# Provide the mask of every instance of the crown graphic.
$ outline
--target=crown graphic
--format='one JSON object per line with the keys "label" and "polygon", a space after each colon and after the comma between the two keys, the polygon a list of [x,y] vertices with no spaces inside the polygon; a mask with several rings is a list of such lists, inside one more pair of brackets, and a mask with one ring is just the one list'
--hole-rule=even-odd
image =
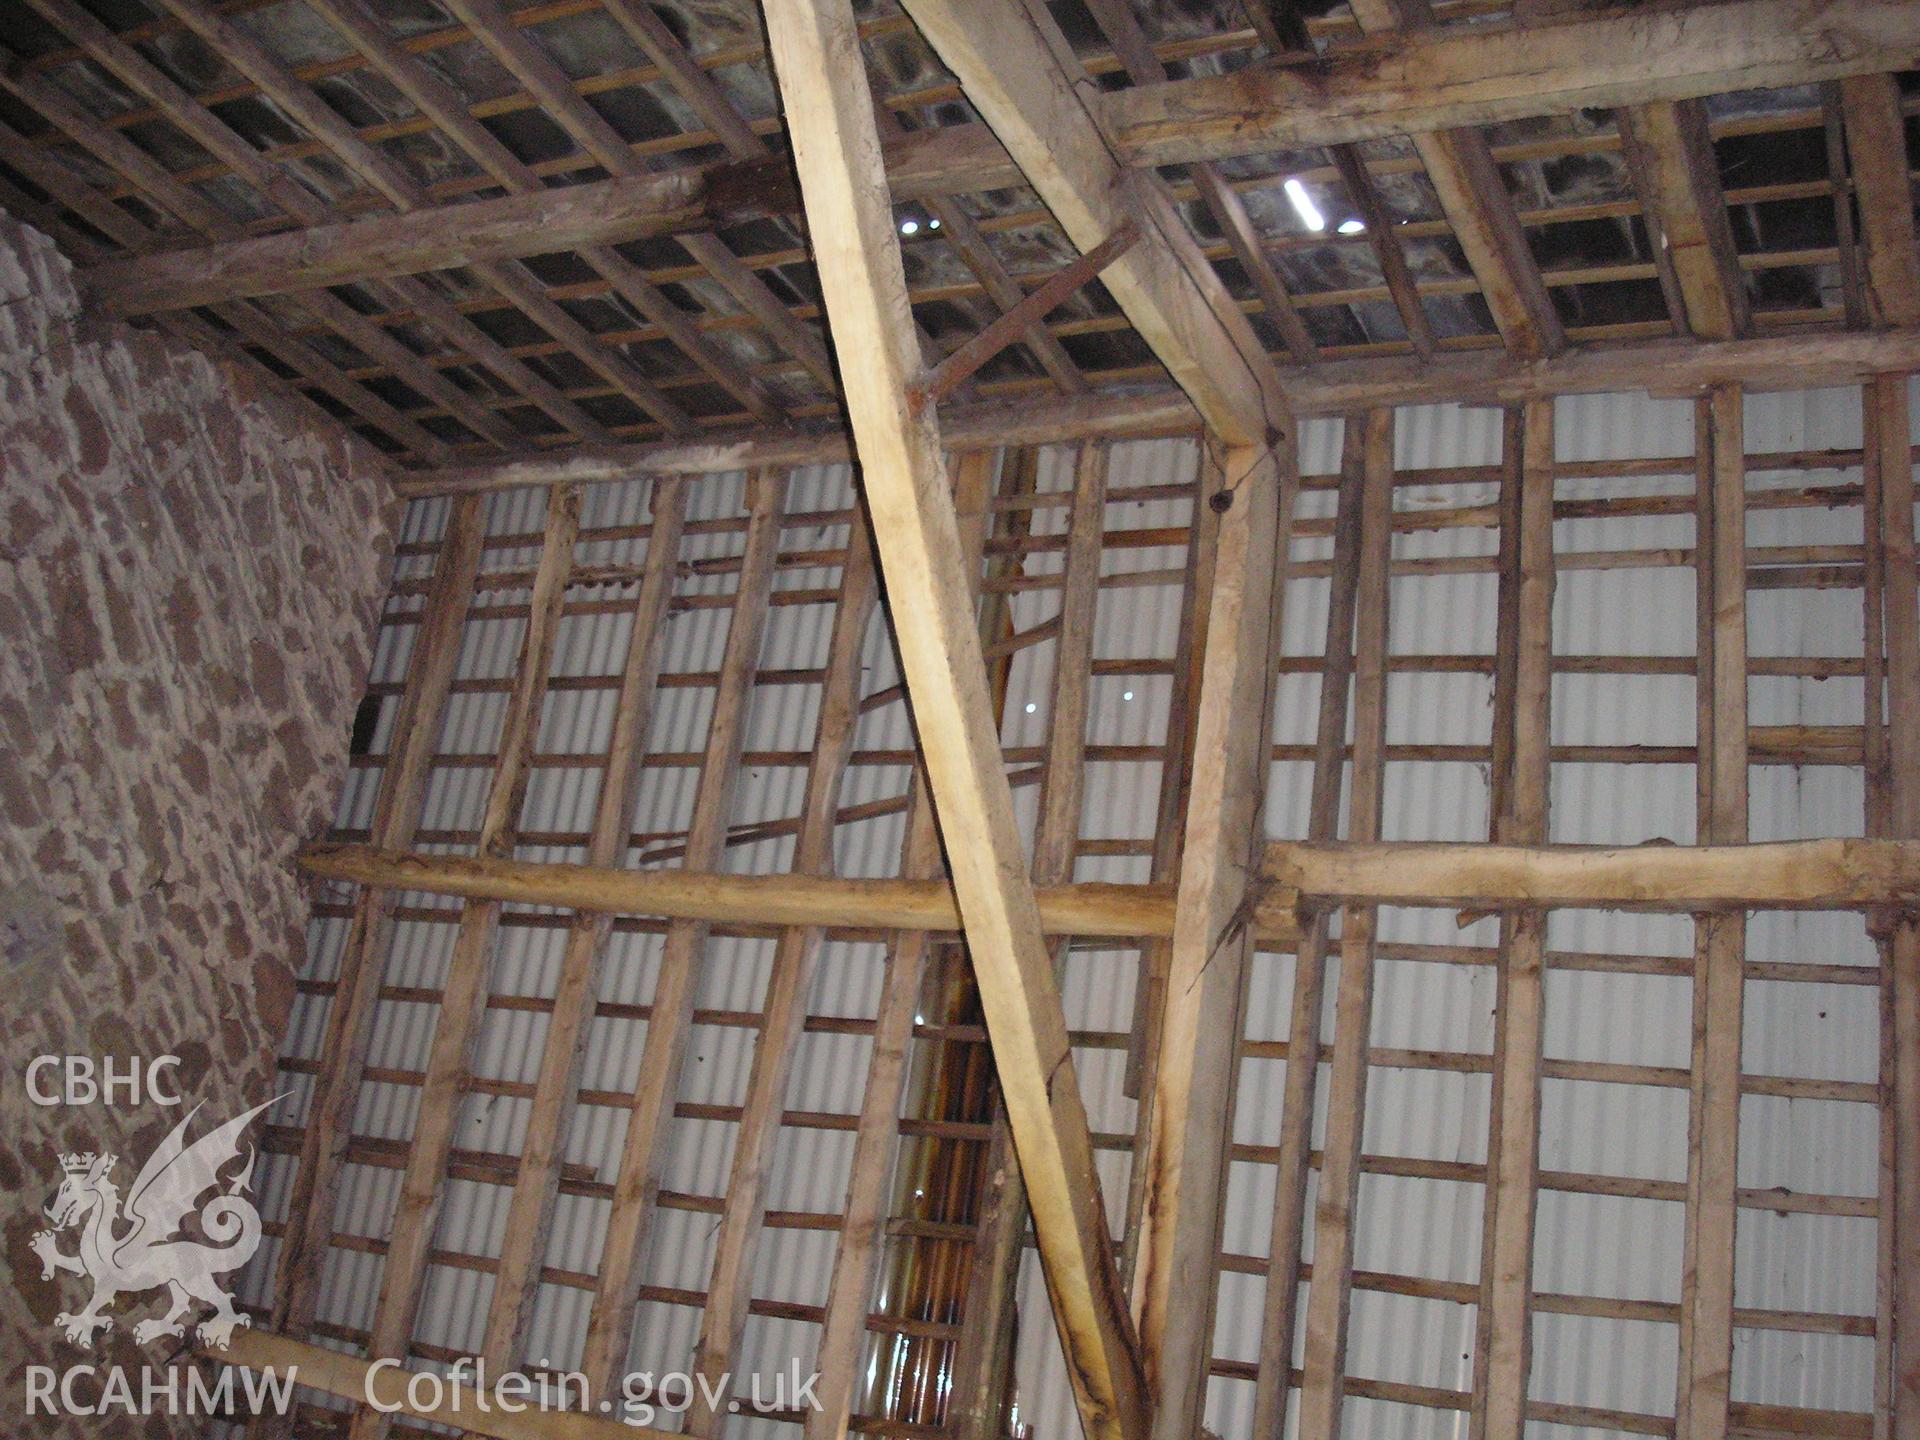
{"label": "crown graphic", "polygon": [[93,1165],[97,1157],[94,1152],[64,1154],[58,1156],[64,1173],[77,1175],[87,1173]]}

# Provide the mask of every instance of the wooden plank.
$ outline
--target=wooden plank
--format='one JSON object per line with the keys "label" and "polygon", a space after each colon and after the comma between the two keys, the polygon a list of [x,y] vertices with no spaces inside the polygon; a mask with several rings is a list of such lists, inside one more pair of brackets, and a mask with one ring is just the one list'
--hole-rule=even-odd
{"label": "wooden plank", "polygon": [[[1544,1000],[1542,981],[1547,921],[1545,911],[1529,910],[1503,917],[1486,1205],[1472,1440],[1522,1440],[1526,1420],[1531,1349],[1534,1218],[1538,1187]],[[1515,557],[1513,623],[1498,648],[1514,650],[1511,771],[1497,827],[1503,841],[1539,844],[1548,838],[1549,730],[1554,568],[1553,545],[1554,415],[1552,401],[1528,405],[1522,424],[1523,461],[1517,475],[1519,531]]]}
{"label": "wooden plank", "polygon": [[[1864,398],[1869,422],[1866,453],[1870,489],[1879,495],[1888,715],[1895,718],[1887,730],[1886,829],[1901,839],[1920,837],[1920,732],[1898,720],[1920,708],[1920,574],[1916,573],[1913,476],[1907,375],[1891,375],[1875,381]],[[1892,1194],[1884,1195],[1882,1216],[1891,1215],[1890,1317],[1893,1330],[1887,1393],[1889,1431],[1896,1440],[1920,1438],[1920,1332],[1920,1212],[1913,1197],[1920,1194],[1920,926],[1909,912],[1893,915],[1883,950],[1884,989],[1892,1083],[1885,1103],[1891,1114],[1883,1133],[1891,1139]]]}
{"label": "wooden plank", "polygon": [[[343,948],[321,1051],[331,1062],[316,1081],[286,1211],[288,1218],[277,1259],[271,1327],[297,1339],[311,1326],[330,1237],[345,1150],[368,1051],[391,928],[391,896],[368,891],[359,898]],[[459,655],[459,639],[474,590],[484,535],[484,501],[464,496],[451,506],[389,745],[388,758],[370,827],[379,844],[404,847],[417,829],[446,699]]]}
{"label": "wooden plank", "polygon": [[[478,900],[463,906],[446,974],[411,1143],[392,1225],[368,1345],[369,1356],[406,1359],[424,1287],[429,1252],[446,1189],[446,1170],[487,1005],[489,976],[501,909],[498,901]],[[580,522],[580,496],[576,488],[558,487],[549,492],[542,550],[529,600],[530,609],[501,731],[496,768],[480,824],[478,854],[491,858],[509,858],[513,849],[547,689],[548,674]],[[364,1406],[353,1416],[349,1440],[386,1440],[391,1417]]]}
{"label": "wooden plank", "polygon": [[1846,138],[1865,245],[1870,309],[1878,325],[1911,326],[1920,322],[1920,246],[1916,245],[1913,192],[1904,118],[1897,81],[1891,73],[1847,77],[1841,87]]}
{"label": "wooden plank", "polygon": [[[1254,1409],[1253,1434],[1268,1437],[1282,1433],[1292,1372],[1305,1228],[1307,1178],[1311,1167],[1314,1107],[1321,1053],[1328,918],[1325,911],[1314,914],[1298,946],[1281,1106],[1281,1129]],[[1308,820],[1308,840],[1329,842],[1339,835],[1354,650],[1364,478],[1363,416],[1350,416],[1344,424],[1341,475]]]}
{"label": "wooden plank", "polygon": [[[1340,1430],[1362,1132],[1365,1112],[1374,964],[1374,912],[1371,907],[1351,906],[1344,910],[1326,1129],[1315,1215],[1313,1276],[1308,1297],[1299,1419],[1300,1440],[1337,1440]],[[1353,689],[1353,767],[1349,790],[1348,834],[1362,843],[1377,840],[1381,814],[1392,501],[1394,412],[1377,410],[1367,415],[1360,565]]]}
{"label": "wooden plank", "polygon": [[[516,1363],[536,1296],[598,991],[609,926],[605,916],[584,913],[570,923],[503,1236],[481,1355],[494,1374],[506,1373]],[[590,865],[609,866],[625,858],[660,663],[661,641],[669,614],[685,508],[686,484],[675,477],[655,480],[650,499],[650,534],[613,710],[613,727],[585,858]]]}
{"label": "wooden plank", "polygon": [[[705,948],[708,926],[700,920],[678,919],[670,925],[661,951],[653,999],[596,1277],[597,1281],[579,1368],[595,1389],[607,1390],[624,1370],[655,1207],[653,1203],[668,1152],[667,1140],[692,1018],[696,966]],[[715,869],[722,855],[739,766],[747,709],[757,668],[788,485],[785,475],[761,470],[749,479],[747,533],[687,837],[683,864],[705,870]]]}
{"label": "wooden plank", "polygon": [[[786,928],[775,950],[725,1196],[727,1206],[717,1235],[704,1310],[691,1373],[703,1379],[682,1427],[689,1435],[714,1436],[724,1427],[727,1411],[708,1407],[706,1396],[724,1396],[747,1317],[755,1256],[765,1214],[765,1184],[772,1164],[785,1094],[802,1028],[815,964],[825,933],[823,925]],[[822,687],[816,738],[805,784],[801,823],[792,868],[797,875],[831,875],[836,808],[858,718],[864,644],[877,597],[872,551],[864,524],[857,514],[851,528]]]}
{"label": "wooden plank", "polygon": [[1070,1375],[1089,1435],[1138,1437],[1144,1433],[1148,1402],[1107,1233],[1087,1126],[1035,899],[1026,877],[971,607],[956,563],[961,551],[934,413],[908,405],[907,392],[920,372],[898,245],[853,17],[845,0],[778,0],[766,7],[768,28],[828,313],[843,362],[842,386],[860,453],[864,484],[903,667],[1027,1188]]}
{"label": "wooden plank", "polygon": [[[1084,790],[1085,750],[1094,627],[1106,505],[1107,454],[1104,445],[1088,444],[1079,452],[1069,521],[1047,743],[1031,870],[1036,891],[1072,883]],[[1004,1107],[997,1106],[985,1169],[992,1194],[982,1203],[951,1383],[949,1418],[960,1440],[999,1440],[1004,1422],[1004,1374],[1011,1347],[1027,1209]],[[1064,953],[1065,937],[1050,940],[1050,961],[1058,975]]]}
{"label": "wooden plank", "polygon": [[1649,227],[1651,241],[1664,255],[1682,299],[1684,312],[1674,317],[1681,327],[1705,339],[1730,339],[1747,332],[1750,321],[1745,279],[1739,262],[1702,102],[1659,103],[1621,112],[1618,121],[1622,142]]}
{"label": "wooden plank", "polygon": [[[815,1365],[821,1376],[818,1407],[805,1418],[805,1440],[846,1440],[873,1295],[884,1249],[908,1053],[929,945],[927,931],[903,930],[889,942],[886,975],[874,1022],[874,1040],[858,1122],[846,1199]],[[962,454],[953,465],[962,575],[970,603],[977,604],[991,507],[994,457],[985,451]],[[932,878],[939,870],[938,834],[923,775],[916,774],[908,812],[900,871],[908,879]]]}
{"label": "wooden plank", "polygon": [[1287,405],[1257,337],[1174,208],[1165,184],[1154,174],[1122,169],[1085,95],[1094,88],[1068,43],[1045,9],[1017,0],[982,0],[963,6],[948,0],[908,0],[904,7],[1079,249],[1088,252],[1131,221],[1143,238],[1103,272],[1102,283],[1214,432],[1229,446],[1266,447],[1291,431]]}
{"label": "wooden plank", "polygon": [[[1701,917],[1696,927],[1690,1141],[1675,1437],[1679,1440],[1722,1440],[1728,1430],[1733,1317],[1733,1279],[1746,915],[1739,913]],[[1700,587],[1701,839],[1714,844],[1741,844],[1747,836],[1746,505],[1741,392],[1722,386],[1696,405],[1696,430],[1702,465],[1698,547]]]}

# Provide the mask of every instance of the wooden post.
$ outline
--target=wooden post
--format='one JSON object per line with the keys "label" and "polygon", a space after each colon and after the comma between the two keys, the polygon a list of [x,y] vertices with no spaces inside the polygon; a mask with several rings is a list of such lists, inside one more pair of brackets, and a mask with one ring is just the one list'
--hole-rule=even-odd
{"label": "wooden post", "polygon": [[[1476,1369],[1476,1400],[1470,1433],[1474,1440],[1520,1440],[1525,1427],[1532,1317],[1530,1308],[1535,1206],[1537,1201],[1546,911],[1532,910],[1503,915],[1484,1237]],[[1523,463],[1508,481],[1518,487],[1518,529],[1512,631],[1502,631],[1498,648],[1514,651],[1510,779],[1496,823],[1502,842],[1543,843],[1548,837],[1550,672],[1554,583],[1553,526],[1554,409],[1551,400],[1526,406],[1523,424]]]}
{"label": "wooden post", "polygon": [[[1733,1272],[1746,916],[1741,912],[1703,917],[1697,922],[1691,1132],[1675,1433],[1679,1440],[1723,1440],[1727,1432],[1733,1319]],[[1697,557],[1700,591],[1700,840],[1716,844],[1744,843],[1747,834],[1745,473],[1741,391],[1722,385],[1695,406],[1701,482]]]}
{"label": "wooden post", "polygon": [[[1300,1440],[1337,1440],[1340,1428],[1358,1184],[1362,1154],[1374,964],[1374,908],[1351,905],[1344,910],[1327,1126],[1315,1219],[1313,1279],[1309,1289],[1300,1416]],[[1360,577],[1355,626],[1353,764],[1349,795],[1349,836],[1360,841],[1378,840],[1382,809],[1385,692],[1391,540],[1394,415],[1390,409],[1371,412],[1366,421]]]}
{"label": "wooden post", "polygon": [[[1306,1189],[1311,1157],[1314,1101],[1320,1063],[1329,912],[1317,910],[1298,945],[1281,1114],[1280,1140],[1252,1434],[1263,1437],[1282,1434],[1292,1365],[1304,1237]],[[1308,825],[1310,842],[1338,838],[1353,667],[1365,476],[1364,416],[1354,415],[1344,421],[1342,461]]]}
{"label": "wooden post", "polygon": [[[670,925],[661,953],[651,1011],[602,1250],[580,1368],[594,1393],[610,1393],[628,1353],[657,1190],[693,1011],[695,965],[704,950],[708,927],[703,921],[677,920]],[[784,474],[756,471],[749,484],[749,525],[685,849],[685,865],[713,870],[722,854],[744,736],[745,719],[757,667],[788,485]]]}
{"label": "wooden post", "polygon": [[1270,452],[1229,449],[1223,467],[1222,514],[1216,555],[1174,930],[1148,1125],[1147,1180],[1132,1291],[1158,1393],[1156,1435],[1193,1434],[1203,1405],[1217,1281],[1218,1239],[1249,922],[1243,909],[1253,874],[1268,763],[1274,653],[1284,589],[1296,466],[1291,438]]}
{"label": "wooden post", "polygon": [[[441,1011],[436,1025],[368,1343],[369,1355],[406,1360],[425,1280],[429,1252],[446,1187],[446,1170],[474,1051],[486,1011],[489,975],[501,908],[498,901],[468,901],[463,907],[442,992]],[[491,858],[511,856],[547,690],[548,674],[579,528],[580,496],[577,487],[555,487],[549,492],[541,555],[529,601],[529,614],[501,733],[496,770],[480,826],[478,853]],[[349,1440],[386,1440],[391,1416],[364,1405],[354,1415]]]}
{"label": "wooden post", "polygon": [[[489,1370],[499,1375],[514,1367],[534,1304],[557,1196],[561,1164],[573,1118],[610,924],[605,915],[577,914],[571,920],[495,1276],[482,1354]],[[685,481],[665,476],[653,483],[648,543],[614,707],[613,729],[587,851],[589,864],[610,865],[625,858],[631,834],[632,818],[675,578],[686,496]]]}

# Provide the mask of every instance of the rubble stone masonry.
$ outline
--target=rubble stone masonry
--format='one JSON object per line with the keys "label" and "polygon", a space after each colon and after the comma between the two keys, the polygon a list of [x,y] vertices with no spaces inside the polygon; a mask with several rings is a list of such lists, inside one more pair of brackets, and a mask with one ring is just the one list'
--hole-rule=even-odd
{"label": "rubble stone masonry", "polygon": [[[85,311],[67,263],[41,234],[0,215],[0,1041],[5,1073],[0,1078],[0,1435],[204,1435],[204,1417],[25,1415],[27,1366],[124,1366],[134,1378],[184,1347],[178,1338],[136,1344],[133,1326],[167,1308],[164,1291],[121,1297],[112,1329],[90,1351],[61,1336],[54,1316],[86,1305],[92,1285],[72,1272],[45,1279],[32,1243],[68,1152],[113,1152],[122,1194],[156,1143],[197,1103],[194,1134],[268,1098],[301,962],[307,903],[289,858],[332,819],[390,564],[397,509],[380,456],[257,372],[208,358],[163,334],[114,324]],[[132,1102],[44,1107],[29,1100],[25,1071],[35,1056],[71,1054],[126,1062],[178,1055],[162,1086],[185,1097],[179,1108]],[[61,1072],[47,1068],[40,1088],[59,1089]]]}

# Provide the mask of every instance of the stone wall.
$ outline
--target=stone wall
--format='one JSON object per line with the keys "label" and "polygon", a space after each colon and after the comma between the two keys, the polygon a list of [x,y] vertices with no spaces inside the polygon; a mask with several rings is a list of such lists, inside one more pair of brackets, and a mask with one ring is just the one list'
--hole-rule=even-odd
{"label": "stone wall", "polygon": [[[37,1436],[204,1434],[206,1421],[159,1416],[97,1420],[26,1414],[28,1366],[120,1365],[132,1380],[185,1347],[182,1337],[134,1338],[136,1324],[165,1310],[165,1291],[121,1297],[109,1332],[86,1348],[61,1335],[56,1314],[81,1311],[93,1290],[86,1276],[58,1271],[48,1280],[34,1245],[69,1152],[118,1155],[109,1177],[124,1194],[155,1146],[198,1103],[191,1138],[267,1098],[302,956],[306,903],[289,856],[331,821],[390,563],[396,507],[378,454],[260,375],[208,359],[177,341],[83,315],[67,264],[45,237],[0,215],[0,965],[0,1034],[6,1068],[0,1102],[0,1235],[9,1277],[0,1288],[0,1433]],[[28,1062],[42,1054],[180,1059],[163,1084],[186,1102],[43,1107],[28,1098]],[[70,1255],[80,1229],[59,1236]]]}

